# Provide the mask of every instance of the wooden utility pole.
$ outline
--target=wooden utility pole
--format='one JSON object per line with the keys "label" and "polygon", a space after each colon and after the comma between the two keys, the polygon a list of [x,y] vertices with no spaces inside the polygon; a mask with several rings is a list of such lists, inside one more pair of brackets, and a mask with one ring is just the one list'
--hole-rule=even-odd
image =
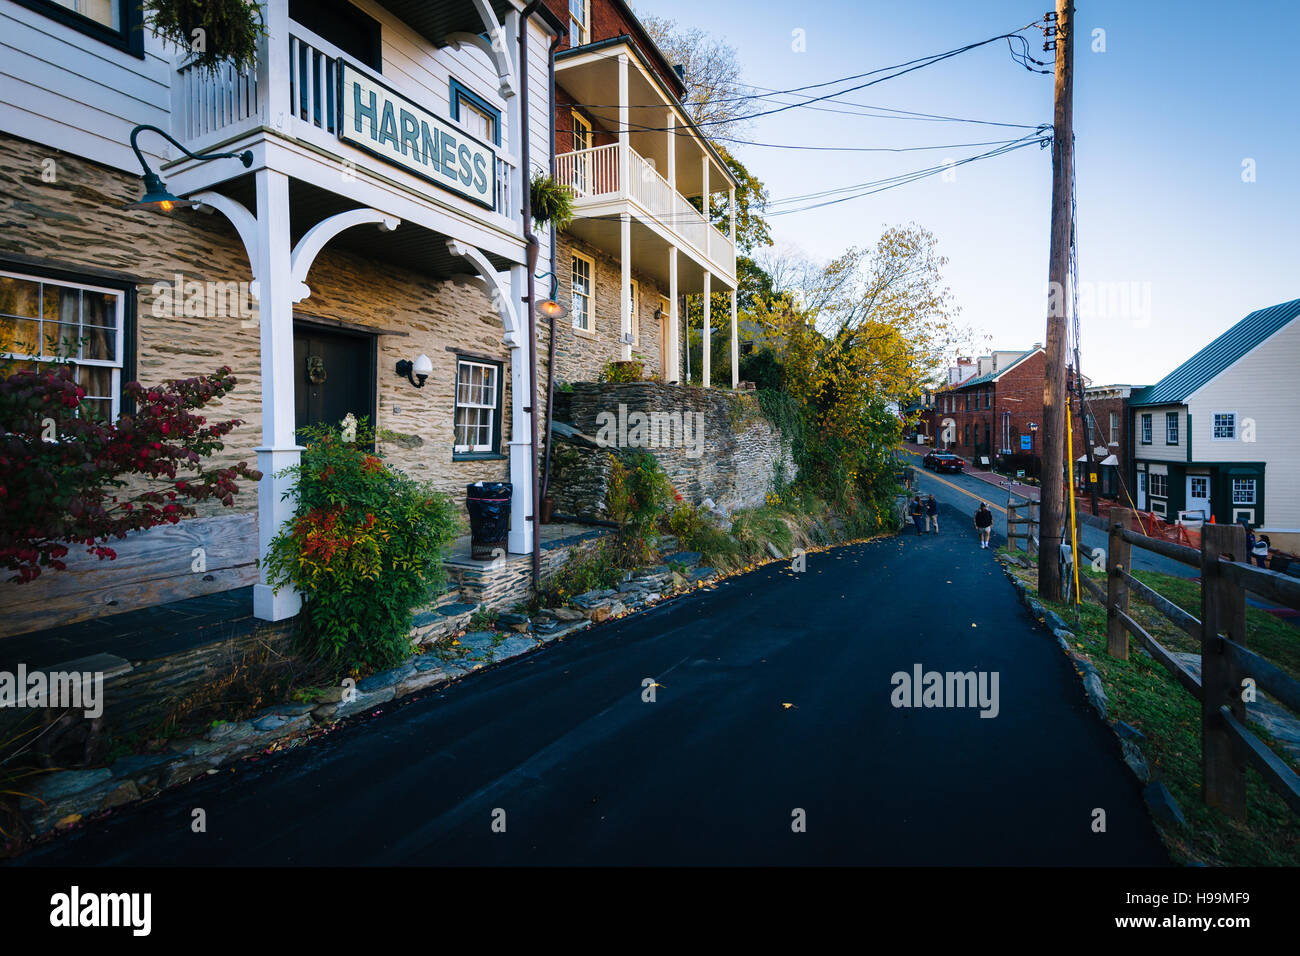
{"label": "wooden utility pole", "polygon": [[1072,94],[1073,75],[1073,0],[1056,0],[1055,27],[1055,88],[1052,209],[1049,264],[1049,304],[1047,320],[1044,396],[1043,447],[1039,575],[1039,594],[1044,599],[1058,601],[1062,598],[1059,550],[1064,537],[1064,501],[1065,463],[1067,455],[1065,414],[1066,362],[1066,292],[1071,234],[1071,202],[1073,174]]}

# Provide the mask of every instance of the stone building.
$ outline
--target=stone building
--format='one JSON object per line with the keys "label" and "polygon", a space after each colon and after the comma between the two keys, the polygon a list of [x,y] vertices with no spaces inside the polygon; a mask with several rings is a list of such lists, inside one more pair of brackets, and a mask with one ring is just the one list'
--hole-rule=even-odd
{"label": "stone building", "polygon": [[[521,208],[529,170],[549,167],[553,115],[547,62],[564,24],[547,9],[516,0],[424,2],[401,0],[268,0],[257,67],[241,74],[227,64],[210,73],[142,27],[137,0],[85,4],[0,0],[7,59],[0,108],[0,351],[10,359],[38,363],[51,357],[34,343],[82,331],[97,345],[75,356],[75,368],[94,408],[112,415],[128,407],[122,384],[188,377],[231,365],[240,385],[213,414],[246,422],[228,438],[223,460],[255,462],[264,479],[229,508],[190,522],[179,540],[151,553],[148,574],[119,559],[112,571],[145,604],[253,584],[256,616],[273,621],[296,614],[300,600],[289,588],[274,594],[253,563],[292,511],[280,472],[299,461],[298,428],[354,415],[375,423],[392,463],[461,497],[469,481],[509,478],[515,484],[509,551],[528,553],[534,542],[531,370],[534,357],[527,292],[528,230]],[[154,173],[177,201],[169,214],[124,206],[141,199],[143,172]],[[203,576],[188,573],[194,545],[234,558]],[[551,257],[549,237],[541,236],[541,260]]]}

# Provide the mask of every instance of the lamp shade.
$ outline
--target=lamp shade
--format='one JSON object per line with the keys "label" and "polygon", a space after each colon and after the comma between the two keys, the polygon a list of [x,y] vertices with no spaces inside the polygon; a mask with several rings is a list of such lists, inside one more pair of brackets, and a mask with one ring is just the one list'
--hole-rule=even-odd
{"label": "lamp shade", "polygon": [[419,354],[415,359],[413,365],[413,371],[415,375],[421,378],[429,376],[433,370],[432,362],[428,356],[424,354]]}
{"label": "lamp shade", "polygon": [[170,193],[160,178],[155,173],[149,172],[142,177],[145,191],[144,195],[137,202],[126,204],[125,208],[138,208],[167,213],[179,208],[186,208],[196,205],[192,201],[179,198]]}
{"label": "lamp shade", "polygon": [[537,306],[538,311],[543,317],[550,318],[561,319],[569,314],[570,309],[554,299],[544,299],[539,302]]}

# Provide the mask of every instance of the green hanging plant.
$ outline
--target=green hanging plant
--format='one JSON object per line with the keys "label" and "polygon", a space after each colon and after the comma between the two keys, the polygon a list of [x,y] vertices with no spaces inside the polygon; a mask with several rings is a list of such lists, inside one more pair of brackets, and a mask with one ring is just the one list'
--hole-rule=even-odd
{"label": "green hanging plant", "polygon": [[530,189],[530,204],[533,223],[538,226],[550,225],[558,231],[566,228],[574,219],[573,196],[569,187],[560,183],[548,175],[537,173],[531,178]]}
{"label": "green hanging plant", "polygon": [[159,37],[174,43],[193,54],[192,65],[205,72],[215,73],[220,66],[228,62],[241,72],[255,66],[261,37],[267,35],[260,6],[252,0],[144,0],[141,8],[145,15],[147,25]]}

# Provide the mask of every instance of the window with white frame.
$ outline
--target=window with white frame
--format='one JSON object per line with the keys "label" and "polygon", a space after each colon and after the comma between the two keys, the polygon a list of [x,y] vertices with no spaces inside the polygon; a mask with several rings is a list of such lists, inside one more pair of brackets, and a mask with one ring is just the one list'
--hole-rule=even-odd
{"label": "window with white frame", "polygon": [[1109,416],[1109,432],[1108,445],[1119,445],[1119,437],[1120,417],[1118,412],[1111,412]]}
{"label": "window with white frame", "polygon": [[584,45],[590,42],[590,0],[569,0],[569,46],[577,46]]}
{"label": "window with white frame", "polygon": [[66,360],[72,365],[77,383],[86,391],[77,412],[111,420],[120,412],[124,352],[125,296],[123,291],[0,271],[0,362],[4,362],[10,372],[47,366],[51,361]]}
{"label": "window with white frame", "polygon": [[1168,478],[1167,474],[1150,473],[1149,478],[1149,482],[1148,486],[1149,494],[1153,497],[1168,498]]}
{"label": "window with white frame", "polygon": [[1168,412],[1165,414],[1166,422],[1166,445],[1179,445],[1179,417],[1177,412]]}
{"label": "window with white frame", "polygon": [[457,376],[454,421],[454,452],[458,454],[491,453],[498,451],[497,421],[500,398],[500,366],[494,363],[461,358],[457,362]]}
{"label": "window with white frame", "polygon": [[594,260],[575,252],[572,256],[571,275],[571,313],[574,328],[589,332],[593,330],[594,320],[593,310],[594,292]]}
{"label": "window with white frame", "polygon": [[1232,478],[1232,501],[1233,505],[1256,504],[1256,479],[1250,478]]}
{"label": "window with white frame", "polygon": [[1140,418],[1141,444],[1146,445],[1152,444],[1153,440],[1153,434],[1152,415],[1149,413],[1143,413]]}
{"label": "window with white frame", "polygon": [[1236,440],[1236,412],[1214,412],[1213,417],[1213,429],[1212,436],[1214,440]]}

